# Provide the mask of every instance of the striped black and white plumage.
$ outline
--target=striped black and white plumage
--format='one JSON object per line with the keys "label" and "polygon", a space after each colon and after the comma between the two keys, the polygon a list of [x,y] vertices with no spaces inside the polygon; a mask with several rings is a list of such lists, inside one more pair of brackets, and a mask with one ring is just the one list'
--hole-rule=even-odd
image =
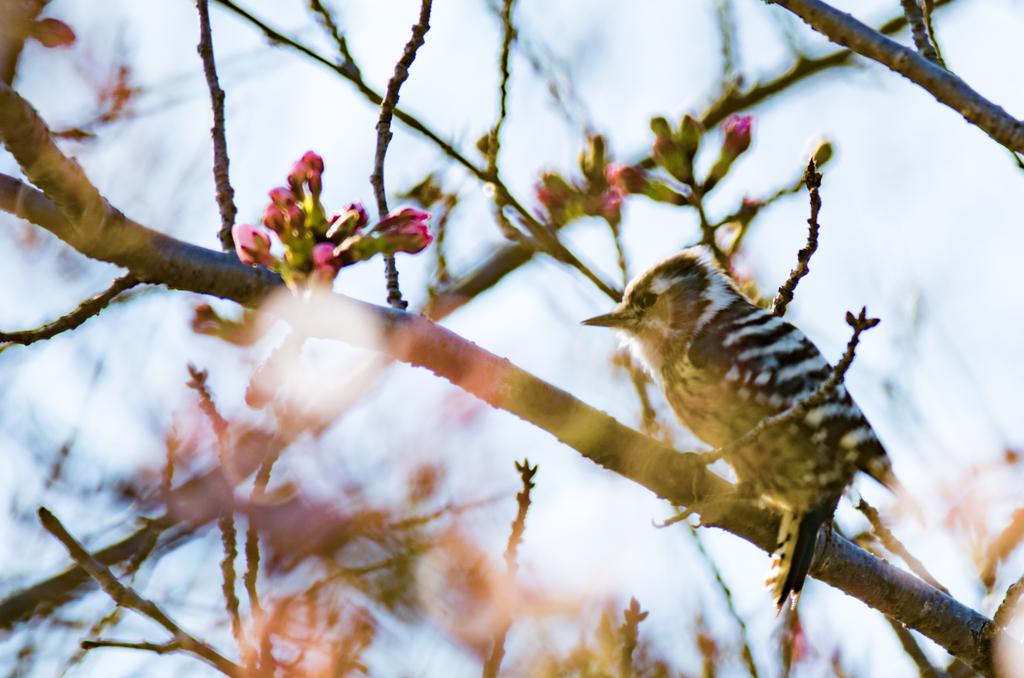
{"label": "striped black and white plumage", "polygon": [[[662,389],[678,419],[703,441],[717,448],[739,439],[761,421],[810,396],[831,374],[830,366],[807,337],[792,324],[753,304],[703,248],[692,248],[667,258],[636,277],[627,287],[623,302],[608,314],[584,322],[617,329],[634,356]],[[782,511],[783,517],[768,583],[780,608],[791,595],[798,595],[812,560],[818,528],[830,522],[839,498],[859,469],[895,489],[895,482],[885,450],[842,383],[801,419],[770,429],[753,444],[739,447],[725,458],[735,471],[740,493],[768,502]]]}

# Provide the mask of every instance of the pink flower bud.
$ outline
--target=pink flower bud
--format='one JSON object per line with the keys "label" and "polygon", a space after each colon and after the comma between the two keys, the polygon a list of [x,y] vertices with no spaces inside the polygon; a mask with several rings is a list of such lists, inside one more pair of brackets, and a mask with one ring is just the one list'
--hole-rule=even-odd
{"label": "pink flower bud", "polygon": [[314,198],[319,198],[322,191],[321,171],[312,170],[307,173],[307,181],[310,192]]}
{"label": "pink flower bud", "polygon": [[274,204],[282,210],[286,210],[290,206],[294,204],[296,200],[295,195],[292,190],[282,187],[272,189],[269,193],[269,195]]}
{"label": "pink flower bud", "polygon": [[725,134],[725,139],[722,147],[723,153],[727,153],[734,158],[746,151],[750,147],[751,137],[752,115],[730,115],[722,124],[722,128]]}
{"label": "pink flower bud", "polygon": [[29,23],[28,34],[47,47],[68,46],[75,42],[76,38],[74,31],[66,24],[56,19],[46,18]]}
{"label": "pink flower bud", "polygon": [[621,189],[627,193],[634,194],[643,194],[649,183],[645,170],[641,167],[613,165],[608,166],[607,176],[609,183]]}
{"label": "pink flower bud", "polygon": [[412,207],[402,207],[391,212],[375,226],[374,231],[389,231],[395,228],[401,227],[411,223],[419,223],[421,226],[433,216],[429,213]]}
{"label": "pink flower bud", "polygon": [[571,186],[559,175],[555,173],[544,173],[541,177],[541,181],[536,187],[536,195],[538,200],[556,221],[561,220],[556,216],[562,213],[570,199],[578,193],[575,189]]}
{"label": "pink flower bud", "polygon": [[379,231],[383,242],[382,249],[389,254],[396,252],[418,253],[430,244],[432,237],[425,222],[432,216],[428,213],[411,207],[403,207],[391,213],[375,227],[375,231]]}
{"label": "pink flower bud", "polygon": [[275,259],[269,252],[271,244],[269,236],[258,228],[247,224],[235,224],[232,228],[232,234],[238,256],[242,263],[252,266],[260,264],[269,265],[274,263]]}
{"label": "pink flower bud", "polygon": [[347,206],[346,211],[348,213],[355,213],[356,219],[356,223],[354,231],[359,231],[367,225],[369,221],[369,216],[361,201],[357,201]]}
{"label": "pink flower bud", "polygon": [[300,161],[293,164],[291,171],[288,173],[288,181],[292,192],[301,199],[303,192],[302,185],[306,177],[306,168]]}
{"label": "pink flower bud", "polygon": [[294,229],[300,229],[304,226],[306,213],[296,204],[292,204],[287,210],[286,215],[288,219],[290,227]]}
{"label": "pink flower bud", "polygon": [[312,250],[312,257],[315,267],[321,267],[331,265],[335,262],[335,257],[334,253],[335,245],[329,242],[320,242],[315,245]]}
{"label": "pink flower bud", "polygon": [[339,244],[347,237],[358,234],[368,223],[369,217],[360,200],[350,204],[343,210],[338,212],[331,216],[329,221],[330,227],[326,234],[327,238]]}
{"label": "pink flower bud", "polygon": [[265,208],[262,219],[262,223],[267,227],[279,234],[285,233],[285,214],[277,205],[272,203]]}
{"label": "pink flower bud", "polygon": [[311,151],[309,151],[301,157],[300,163],[305,166],[309,170],[318,173],[322,173],[324,170],[324,163],[322,157]]}

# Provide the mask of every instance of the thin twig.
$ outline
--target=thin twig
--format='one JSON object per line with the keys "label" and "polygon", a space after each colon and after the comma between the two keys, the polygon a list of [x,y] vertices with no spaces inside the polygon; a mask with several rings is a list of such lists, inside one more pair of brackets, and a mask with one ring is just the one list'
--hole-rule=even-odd
{"label": "thin twig", "polygon": [[872,532],[887,550],[902,559],[912,571],[922,579],[943,592],[949,594],[948,590],[943,586],[930,574],[922,563],[908,551],[904,545],[897,539],[882,521],[877,510],[861,498],[856,508],[868,518],[872,528]]}
{"label": "thin twig", "polygon": [[129,642],[106,639],[96,639],[94,640],[85,640],[81,641],[80,646],[85,650],[91,650],[99,648],[114,648],[131,649],[149,651],[161,655],[184,650],[181,644],[175,640],[162,644],[158,644],[147,642]]}
{"label": "thin twig", "polygon": [[993,616],[992,621],[987,630],[988,636],[993,637],[996,635],[1012,621],[1019,602],[1024,592],[1024,575],[1019,580],[1010,586],[1007,591],[1006,595],[997,610]]}
{"label": "thin twig", "polygon": [[919,645],[911,632],[901,623],[890,617],[885,617],[895,632],[905,652],[919,669],[920,678],[949,678],[948,674],[934,666]]}
{"label": "thin twig", "polygon": [[110,288],[98,295],[84,302],[72,312],[51,323],[34,330],[6,333],[0,332],[0,344],[11,343],[26,345],[42,340],[47,340],[60,333],[74,329],[80,326],[87,320],[107,307],[118,294],[141,283],[130,273],[114,281]]}
{"label": "thin twig", "polygon": [[121,584],[112,572],[95,558],[69,533],[55,516],[44,507],[40,507],[38,513],[43,526],[67,548],[72,559],[100,584],[104,591],[119,605],[136,611],[152,619],[170,632],[183,651],[197,655],[226,675],[236,678],[243,674],[242,668],[216,652],[213,648],[191,636],[166,615],[155,603],[140,596],[132,589]]}
{"label": "thin twig", "polygon": [[768,0],[794,13],[830,40],[851,49],[861,55],[878,62],[899,73],[932,94],[938,101],[961,113],[965,119],[985,132],[993,139],[1013,152],[1024,153],[1024,123],[1012,117],[1001,107],[983,97],[960,78],[906,47],[886,37],[852,17],[818,0]]}
{"label": "thin twig", "polygon": [[[405,47],[401,58],[396,65],[394,73],[388,84],[386,94],[382,103],[377,128],[377,141],[374,166],[370,179],[377,202],[379,218],[383,220],[388,213],[388,209],[384,181],[384,162],[388,146],[392,137],[390,127],[395,108],[398,104],[400,87],[408,77],[408,71],[414,60],[418,49],[424,42],[424,36],[430,27],[429,22],[432,0],[422,0],[419,21],[413,28],[411,37]],[[387,301],[391,307],[402,311],[409,305],[402,298],[398,283],[398,274],[393,254],[386,258]]]}
{"label": "thin twig", "polygon": [[[518,547],[523,541],[522,536],[525,530],[525,520],[530,504],[530,491],[535,486],[532,480],[538,469],[537,465],[530,467],[528,459],[524,459],[523,465],[516,461],[515,465],[520,474],[524,489],[516,495],[518,506],[517,516],[513,523],[504,558],[506,562],[506,581],[511,589],[518,569],[517,556]],[[504,622],[499,629],[495,631],[492,652],[484,666],[483,678],[496,678],[502,660],[505,653],[504,646],[505,639],[512,622],[511,616],[506,614]]]}
{"label": "thin twig", "polygon": [[1024,507],[1016,510],[1012,513],[1010,524],[989,544],[985,554],[986,562],[979,578],[990,592],[996,581],[996,572],[1000,562],[1004,561],[1018,546],[1024,539]]}
{"label": "thin twig", "polygon": [[820,405],[831,392],[842,383],[846,372],[852,363],[861,333],[877,325],[880,320],[866,317],[866,308],[863,308],[858,317],[847,311],[846,321],[855,331],[849,342],[845,353],[828,378],[807,398],[796,403],[779,414],[762,419],[754,428],[740,438],[714,451],[701,455],[701,463],[709,464],[730,454],[736,449],[753,441],[770,428],[805,416],[809,410]]}
{"label": "thin twig", "polygon": [[[241,621],[239,610],[239,600],[235,590],[236,575],[234,562],[237,557],[237,533],[234,522],[233,507],[228,502],[220,513],[218,524],[221,531],[224,556],[221,564],[222,574],[222,588],[233,633],[245,666],[253,666],[254,651],[247,639]],[[190,362],[187,367],[192,379],[186,385],[199,393],[199,407],[210,420],[218,441],[220,468],[227,469],[230,462],[228,442],[228,423],[217,410],[206,384],[208,373],[204,370],[199,370]]]}
{"label": "thin twig", "polygon": [[630,606],[624,610],[624,623],[619,629],[623,642],[620,659],[620,669],[619,674],[620,678],[632,678],[632,654],[636,647],[638,639],[638,627],[640,622],[647,618],[649,612],[640,610],[640,606],[636,598],[632,596]]}
{"label": "thin twig", "polygon": [[202,59],[205,75],[210,92],[213,111],[214,123],[212,130],[214,157],[213,171],[215,180],[217,198],[222,224],[218,236],[224,251],[228,252],[235,251],[231,231],[237,212],[233,200],[234,193],[229,180],[227,147],[225,129],[224,104],[225,94],[219,85],[216,72],[208,7],[208,0],[196,0],[196,5],[199,13],[201,38],[197,50]]}
{"label": "thin twig", "polygon": [[323,27],[328,31],[332,38],[338,46],[339,51],[344,58],[341,68],[347,72],[351,73],[356,80],[361,80],[361,74],[356,64],[349,51],[346,38],[341,33],[334,21],[330,13],[322,4],[319,0],[310,0],[310,7]]}
{"label": "thin twig", "polygon": [[817,249],[819,225],[817,219],[821,204],[819,189],[821,184],[822,174],[816,171],[815,159],[811,157],[808,162],[803,182],[808,188],[810,196],[811,214],[808,220],[809,228],[807,243],[798,253],[798,262],[796,267],[792,270],[788,279],[780,288],[778,293],[773,301],[771,310],[774,315],[781,317],[785,315],[788,304],[792,301],[795,289],[800,279],[809,272],[809,260]]}
{"label": "thin twig", "polygon": [[735,23],[733,19],[733,9],[730,0],[719,0],[717,4],[717,15],[722,44],[721,49],[723,60],[721,78],[723,91],[730,88],[732,76],[736,68],[735,49]]}
{"label": "thin twig", "polygon": [[711,570],[725,598],[729,610],[739,627],[742,646],[741,655],[752,678],[758,678],[758,672],[752,656],[747,630],[745,623],[735,607],[730,589],[723,579],[717,566],[705,548],[697,530],[691,525],[687,524],[700,553]]}
{"label": "thin twig", "polygon": [[937,3],[933,0],[921,0],[921,6],[930,43],[934,47],[939,64],[944,66],[941,50],[935,35],[932,18],[933,11]]}
{"label": "thin twig", "polygon": [[208,374],[206,370],[200,370],[191,362],[187,366],[191,379],[185,384],[199,394],[199,406],[202,411],[210,421],[218,442],[219,455],[222,468],[228,460],[226,459],[228,442],[227,436],[229,424],[218,411],[206,384]]}
{"label": "thin twig", "polygon": [[[259,570],[260,558],[258,535],[259,525],[255,512],[249,512],[247,535],[245,550],[247,566],[243,579],[248,595],[254,624],[258,630],[264,626],[265,613],[261,605],[256,584]],[[262,502],[269,481],[272,468],[278,457],[278,454],[270,454],[263,461],[256,475],[250,499],[251,504],[258,505]],[[276,665],[272,652],[272,646],[268,632],[261,633],[259,653],[261,671],[272,677]]]}
{"label": "thin twig", "polygon": [[508,83],[510,76],[509,61],[511,46],[515,33],[511,18],[512,10],[515,0],[504,0],[504,7],[500,16],[502,21],[503,35],[502,49],[499,63],[501,77],[500,81],[499,112],[498,118],[490,133],[487,151],[487,175],[497,176],[497,160],[500,147],[500,131],[507,114],[507,97]]}
{"label": "thin twig", "polygon": [[922,56],[940,66],[945,67],[930,40],[929,32],[922,9],[917,0],[901,0],[904,14],[911,28],[914,41],[918,51]]}

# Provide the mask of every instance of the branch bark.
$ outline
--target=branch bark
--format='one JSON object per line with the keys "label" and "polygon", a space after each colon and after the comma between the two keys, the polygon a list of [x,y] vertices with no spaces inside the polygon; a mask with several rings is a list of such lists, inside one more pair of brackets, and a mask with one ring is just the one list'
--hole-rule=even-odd
{"label": "branch bark", "polygon": [[961,113],[965,119],[980,128],[996,141],[1013,152],[1024,152],[1024,123],[1012,117],[1002,108],[984,98],[958,77],[918,54],[912,49],[899,44],[852,17],[818,0],[767,0],[792,12],[831,41],[886,66],[927,90],[940,102]]}

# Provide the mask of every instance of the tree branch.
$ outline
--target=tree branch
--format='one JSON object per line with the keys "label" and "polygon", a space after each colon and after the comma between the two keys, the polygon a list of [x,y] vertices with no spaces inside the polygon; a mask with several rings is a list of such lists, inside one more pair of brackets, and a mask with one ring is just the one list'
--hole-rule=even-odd
{"label": "tree branch", "polygon": [[798,260],[797,267],[792,270],[788,279],[780,289],[772,304],[772,313],[780,317],[784,316],[789,303],[792,301],[795,289],[800,279],[809,272],[809,263],[810,259],[817,249],[819,225],[817,219],[821,204],[819,192],[822,176],[816,169],[815,161],[812,156],[808,162],[803,182],[808,188],[810,196],[811,215],[808,220],[809,228],[807,243],[798,253]]}
{"label": "tree branch", "polygon": [[[517,516],[511,526],[511,531],[504,557],[506,564],[506,581],[511,591],[515,581],[515,577],[519,567],[517,561],[518,547],[523,541],[522,536],[525,530],[525,519],[531,502],[530,492],[536,485],[531,481],[537,471],[537,465],[530,467],[528,459],[524,459],[524,464],[514,463],[520,474],[524,489],[516,495],[518,506]],[[495,631],[491,655],[485,663],[483,671],[483,678],[497,678],[501,662],[505,654],[504,644],[513,620],[509,612],[505,612],[500,627]]]}
{"label": "tree branch", "polygon": [[852,17],[818,0],[767,0],[794,13],[830,40],[872,60],[879,62],[907,78],[932,94],[940,102],[961,113],[965,119],[980,128],[996,141],[1013,152],[1024,152],[1024,123],[1010,116],[1004,109],[981,96],[958,77],[910,49],[886,37]]}
{"label": "tree branch", "polygon": [[0,343],[12,343],[28,345],[41,340],[47,340],[60,333],[72,330],[82,325],[90,318],[98,314],[111,303],[116,296],[125,290],[135,286],[140,283],[132,275],[128,274],[114,281],[110,288],[100,294],[85,301],[73,311],[53,322],[34,330],[5,333],[0,331]]}
{"label": "tree branch", "polygon": [[936,50],[932,45],[929,36],[929,31],[925,24],[925,19],[922,9],[917,0],[901,0],[905,16],[911,28],[914,41],[918,51],[925,58],[944,68],[943,64]]}
{"label": "tree branch", "polygon": [[902,559],[912,571],[925,581],[937,589],[947,594],[950,592],[936,580],[925,567],[892,533],[882,521],[877,510],[861,498],[856,508],[870,521],[873,533],[886,550]]}
{"label": "tree branch", "polygon": [[195,0],[200,20],[200,41],[197,50],[203,61],[204,71],[211,97],[214,121],[212,131],[214,158],[214,172],[217,200],[222,220],[221,228],[218,234],[223,250],[227,252],[235,251],[231,230],[234,223],[237,211],[233,201],[234,192],[230,184],[228,170],[229,164],[226,141],[224,109],[225,92],[220,88],[216,72],[208,7],[208,0]]}
{"label": "tree branch", "polygon": [[[432,0],[422,0],[419,21],[413,28],[411,37],[404,49],[402,56],[396,65],[393,76],[389,80],[385,97],[381,104],[379,119],[377,125],[377,138],[374,167],[370,180],[377,202],[379,219],[383,220],[388,213],[388,208],[384,183],[384,162],[388,146],[392,137],[390,128],[395,109],[398,103],[400,87],[408,77],[408,70],[414,61],[418,48],[423,45],[426,32],[430,29],[429,22]],[[402,298],[398,282],[398,273],[394,255],[386,255],[387,302],[394,308],[404,311],[408,305]]]}
{"label": "tree branch", "polygon": [[92,557],[64,527],[57,518],[45,508],[40,507],[38,513],[43,526],[66,547],[72,559],[100,584],[106,593],[119,605],[136,611],[152,619],[169,631],[182,650],[192,653],[203,659],[226,675],[236,678],[243,674],[242,668],[225,658],[208,645],[192,637],[167,616],[155,603],[141,597],[132,589],[121,584],[107,567]]}

